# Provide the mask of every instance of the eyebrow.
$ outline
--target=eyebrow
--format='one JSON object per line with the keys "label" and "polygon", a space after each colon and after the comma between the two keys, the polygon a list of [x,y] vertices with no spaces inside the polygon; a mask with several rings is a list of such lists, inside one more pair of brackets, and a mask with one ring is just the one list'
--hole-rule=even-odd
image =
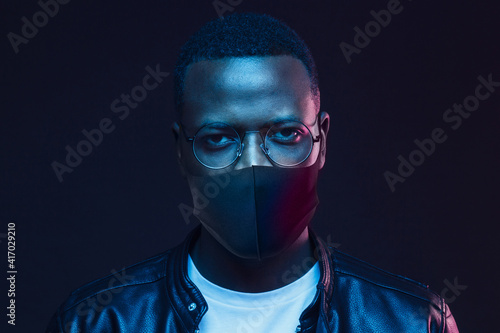
{"label": "eyebrow", "polygon": [[[274,124],[285,121],[298,121],[303,122],[303,120],[298,117],[294,115],[288,115],[286,116],[280,116],[272,118],[265,122],[260,128],[270,127]],[[241,128],[242,126],[238,124],[238,125],[227,122],[220,120],[209,119],[204,121],[196,127],[198,128],[198,129],[209,124],[216,123],[224,123],[233,127],[236,129]]]}
{"label": "eyebrow", "polygon": [[303,120],[293,115],[287,115],[289,116],[285,116],[277,117],[267,122],[265,125],[268,125],[284,121],[298,121],[303,122]]}

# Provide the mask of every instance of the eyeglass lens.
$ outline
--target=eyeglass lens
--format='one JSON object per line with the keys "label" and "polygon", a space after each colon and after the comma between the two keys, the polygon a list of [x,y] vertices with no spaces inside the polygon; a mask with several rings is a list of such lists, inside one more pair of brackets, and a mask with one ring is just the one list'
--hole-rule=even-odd
{"label": "eyeglass lens", "polygon": [[[241,146],[241,140],[237,131],[232,127],[223,123],[213,123],[204,126],[196,133],[193,144],[194,153],[197,159],[204,165],[211,168],[223,168],[233,163],[239,157]],[[293,166],[301,163],[308,157],[312,149],[312,136],[308,128],[300,122],[294,121],[288,121],[273,125],[267,132],[264,141],[264,147],[270,159],[276,163],[283,166]]]}

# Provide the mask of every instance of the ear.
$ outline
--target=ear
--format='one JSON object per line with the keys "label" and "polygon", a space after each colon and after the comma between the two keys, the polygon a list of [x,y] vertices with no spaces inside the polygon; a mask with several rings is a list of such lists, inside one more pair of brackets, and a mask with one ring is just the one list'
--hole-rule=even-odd
{"label": "ear", "polygon": [[321,142],[320,154],[319,159],[320,157],[320,164],[319,169],[323,168],[326,158],[326,146],[328,131],[329,133],[330,119],[329,114],[326,112],[321,112],[319,116],[319,126],[321,135],[321,139],[320,144]]}
{"label": "ear", "polygon": [[171,127],[172,132],[174,136],[176,151],[176,158],[183,178],[186,178],[186,174],[182,161],[182,139],[181,137],[182,135],[179,123],[178,125],[178,122],[174,122]]}

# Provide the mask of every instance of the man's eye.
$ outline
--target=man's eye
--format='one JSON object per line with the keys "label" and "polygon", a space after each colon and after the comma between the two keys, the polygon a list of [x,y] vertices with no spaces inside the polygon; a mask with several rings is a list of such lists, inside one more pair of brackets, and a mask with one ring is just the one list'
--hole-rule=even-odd
{"label": "man's eye", "polygon": [[298,134],[298,131],[293,129],[287,128],[282,130],[278,133],[283,137],[287,137],[288,138],[294,136],[295,138]]}
{"label": "man's eye", "polygon": [[285,128],[273,133],[271,139],[279,143],[285,143],[290,144],[295,143],[301,140],[303,136],[303,134],[301,130],[296,128]]}
{"label": "man's eye", "polygon": [[236,142],[235,139],[229,136],[224,135],[220,134],[215,134],[217,135],[213,135],[205,136],[203,141],[206,145],[218,148],[220,147],[224,147],[231,144]]}

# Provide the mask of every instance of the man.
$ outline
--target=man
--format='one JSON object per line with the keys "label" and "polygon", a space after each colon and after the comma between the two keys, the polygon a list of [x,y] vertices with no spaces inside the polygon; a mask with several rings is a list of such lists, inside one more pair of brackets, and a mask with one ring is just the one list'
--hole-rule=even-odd
{"label": "man", "polygon": [[[126,279],[119,279],[115,274],[90,283],[74,291],[53,317],[47,332],[399,332],[458,332],[454,319],[443,299],[423,285],[378,269],[329,247],[308,227],[318,203],[316,187],[318,173],[325,163],[326,141],[329,128],[329,114],[320,111],[320,96],[315,65],[307,46],[288,26],[266,15],[235,14],[208,23],[185,44],[179,57],[175,72],[175,98],[178,120],[172,127],[177,146],[177,157],[183,176],[187,179],[193,198],[193,213],[201,222],[180,245],[161,254],[125,269]],[[304,267],[304,262],[311,267],[303,272],[292,271],[292,267]],[[105,305],[94,306],[99,297],[106,300]]]}

